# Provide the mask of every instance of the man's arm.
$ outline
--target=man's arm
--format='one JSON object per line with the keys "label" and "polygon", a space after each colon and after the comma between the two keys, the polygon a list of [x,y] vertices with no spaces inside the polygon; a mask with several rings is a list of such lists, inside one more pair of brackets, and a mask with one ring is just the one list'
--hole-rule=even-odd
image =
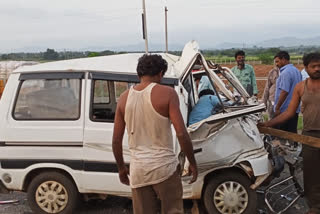
{"label": "man's arm", "polygon": [[283,123],[285,122],[294,116],[299,105],[300,104],[302,84],[299,84],[295,87],[291,101],[287,110],[278,116],[271,120],[267,122],[260,124],[262,126],[272,127]]}
{"label": "man's arm", "polygon": [[196,162],[193,151],[193,148],[190,137],[187,131],[180,111],[179,100],[177,95],[175,91],[171,89],[171,93],[169,103],[169,117],[175,129],[178,140],[181,148],[190,163],[189,171],[193,176],[190,182],[191,183],[195,182],[197,178],[198,174],[197,169]]}
{"label": "man's arm", "polygon": [[288,92],[287,92],[283,90],[281,90],[279,98],[277,104],[275,108],[275,116],[279,115],[280,113],[280,109],[282,105],[286,99],[288,95]]}
{"label": "man's arm", "polygon": [[119,173],[119,177],[121,182],[124,184],[129,185],[129,178],[128,176],[129,172],[126,166],[125,165],[123,157],[123,149],[122,145],[124,132],[125,130],[124,111],[126,99],[126,95],[125,97],[124,94],[120,97],[117,107],[115,115],[115,116],[112,145],[114,157],[115,157]]}
{"label": "man's arm", "polygon": [[291,85],[293,84],[292,76],[292,72],[289,70],[284,70],[279,77],[279,80],[277,86],[281,91],[280,92],[279,98],[275,108],[275,116],[279,115],[280,113],[280,109],[283,104],[285,101],[291,89]]}
{"label": "man's arm", "polygon": [[256,97],[258,93],[258,91],[256,79],[255,73],[253,68],[252,66],[251,81],[252,81],[253,93]]}

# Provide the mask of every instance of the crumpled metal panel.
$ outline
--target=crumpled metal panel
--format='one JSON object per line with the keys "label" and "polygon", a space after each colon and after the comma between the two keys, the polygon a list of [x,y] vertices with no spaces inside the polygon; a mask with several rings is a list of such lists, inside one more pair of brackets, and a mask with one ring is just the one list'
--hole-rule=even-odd
{"label": "crumpled metal panel", "polygon": [[[202,152],[196,153],[196,156],[199,172],[212,171],[212,169],[218,168],[231,167],[240,162],[247,161],[251,164],[255,176],[256,176],[268,173],[268,154],[264,147],[264,145],[254,121],[250,118],[245,116],[239,117],[241,118],[232,119],[225,123],[222,127],[207,138],[200,141],[193,141],[194,149],[202,148]],[[205,132],[205,129],[200,129],[195,131]],[[190,133],[191,135],[200,135],[197,133]]]}

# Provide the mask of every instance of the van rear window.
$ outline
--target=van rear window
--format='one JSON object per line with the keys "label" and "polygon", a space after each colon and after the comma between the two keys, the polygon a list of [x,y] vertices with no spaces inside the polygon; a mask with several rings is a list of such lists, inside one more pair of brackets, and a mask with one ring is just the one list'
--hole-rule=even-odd
{"label": "van rear window", "polygon": [[81,84],[80,79],[30,79],[21,81],[13,112],[14,119],[19,120],[77,120],[80,116],[80,92]]}

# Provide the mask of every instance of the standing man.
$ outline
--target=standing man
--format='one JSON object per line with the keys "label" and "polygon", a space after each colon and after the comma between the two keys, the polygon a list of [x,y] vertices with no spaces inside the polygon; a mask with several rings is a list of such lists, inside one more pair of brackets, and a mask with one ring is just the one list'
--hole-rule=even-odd
{"label": "standing man", "polygon": [[[167,69],[167,62],[159,55],[149,55],[145,54],[139,59],[137,67],[137,72],[140,79],[140,84],[133,86],[128,90],[122,94],[118,103],[115,118],[113,138],[113,151],[118,167],[120,180],[123,184],[130,185],[132,189],[133,209],[135,214],[157,214],[157,203],[158,197],[161,202],[162,213],[172,213],[183,214],[183,207],[182,196],[183,192],[178,161],[173,148],[173,138],[171,130],[171,122],[173,125],[182,150],[190,163],[189,173],[193,175],[190,183],[195,182],[197,178],[197,167],[193,152],[193,147],[185,126],[179,107],[179,100],[177,94],[173,88],[161,85],[159,84]],[[123,160],[122,142],[125,128],[128,134],[128,143],[131,154],[130,169],[130,181],[129,178],[129,172]]]}
{"label": "standing man", "polygon": [[275,66],[272,70],[269,71],[268,78],[265,87],[263,95],[263,101],[267,108],[269,119],[273,118],[274,114],[274,105],[275,97],[276,85],[276,81],[279,75],[279,68]]}
{"label": "standing man", "polygon": [[[302,79],[301,74],[297,68],[293,66],[290,62],[290,57],[287,51],[281,51],[276,54],[274,58],[276,66],[280,69],[280,73],[279,77],[276,82],[276,88],[275,99],[274,112],[275,116],[277,116],[287,110],[287,109],[292,98],[293,92],[295,87]],[[300,111],[300,107],[299,104],[295,110],[295,115],[291,119],[284,123],[278,126],[278,128],[284,131],[288,131],[290,132],[297,133],[298,115]]]}
{"label": "standing man", "polygon": [[[311,53],[303,56],[303,62],[306,70],[309,76],[309,78],[302,82],[298,83],[294,90],[290,104],[286,111],[270,121],[259,125],[271,127],[282,124],[296,116],[296,110],[299,106],[301,100],[302,104],[303,122],[303,133],[301,134],[320,138],[320,110],[319,106],[320,100],[320,53]],[[305,145],[304,144],[302,154],[303,158],[304,186],[305,196],[311,210],[306,214],[320,214],[320,172],[318,168],[320,164],[320,149]]]}
{"label": "standing man", "polygon": [[235,59],[237,63],[237,66],[235,66],[231,69],[232,71],[239,80],[242,85],[246,90],[250,96],[255,95],[253,96],[257,96],[258,92],[255,74],[252,66],[248,64],[245,64],[245,52],[241,50],[235,53]]}

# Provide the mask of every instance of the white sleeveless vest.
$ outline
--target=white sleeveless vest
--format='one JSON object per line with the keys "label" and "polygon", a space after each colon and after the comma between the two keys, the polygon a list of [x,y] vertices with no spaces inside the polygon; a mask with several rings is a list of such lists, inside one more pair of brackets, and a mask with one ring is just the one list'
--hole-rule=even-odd
{"label": "white sleeveless vest", "polygon": [[173,149],[173,138],[171,130],[171,123],[170,119],[159,114],[154,108],[151,102],[151,92],[156,83],[151,83],[144,89],[140,91],[135,90],[132,85],[129,91],[125,109],[125,119],[129,143],[129,148],[131,153],[130,170],[130,183],[132,189],[159,183],[169,178],[177,169],[178,161]]}

